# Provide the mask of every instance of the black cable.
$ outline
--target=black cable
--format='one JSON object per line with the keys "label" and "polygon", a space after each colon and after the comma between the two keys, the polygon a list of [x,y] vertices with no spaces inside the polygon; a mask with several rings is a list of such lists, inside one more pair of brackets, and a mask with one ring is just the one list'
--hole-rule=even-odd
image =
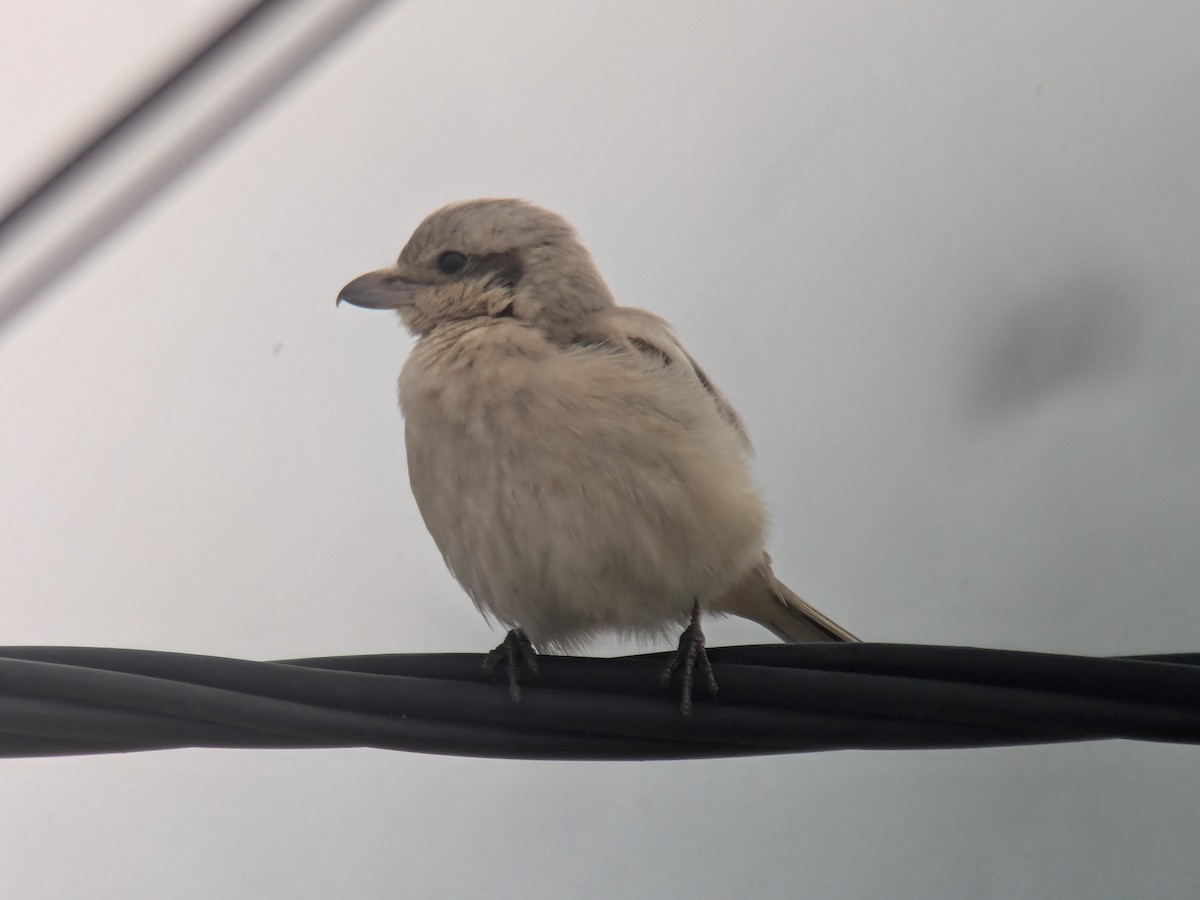
{"label": "black cable", "polygon": [[658,688],[664,654],[605,659],[543,656],[541,676],[526,679],[523,703],[513,705],[506,685],[494,683],[480,671],[481,654],[412,654],[258,662],[149,651],[51,647],[0,648],[0,756],[27,756],[116,752],[181,747],[284,748],[364,746],[457,755],[536,759],[663,759],[718,757],[841,749],[965,748],[1120,738],[1200,744],[1200,654],[1104,659],[968,648],[875,644],[814,644],[716,648],[709,651],[721,689],[719,702],[700,697],[690,723],[680,717],[677,699]]}

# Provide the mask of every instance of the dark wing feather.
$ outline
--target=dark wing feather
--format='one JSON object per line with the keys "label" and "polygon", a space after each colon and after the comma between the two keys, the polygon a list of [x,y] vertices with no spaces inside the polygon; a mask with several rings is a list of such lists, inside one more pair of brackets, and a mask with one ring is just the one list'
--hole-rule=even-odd
{"label": "dark wing feather", "polygon": [[740,436],[747,451],[752,452],[749,436],[741,418],[728,400],[680,343],[664,320],[643,310],[627,307],[620,307],[602,312],[589,323],[590,327],[575,337],[573,344],[580,346],[628,347],[665,366],[681,366],[691,372],[697,381],[712,398],[720,414]]}

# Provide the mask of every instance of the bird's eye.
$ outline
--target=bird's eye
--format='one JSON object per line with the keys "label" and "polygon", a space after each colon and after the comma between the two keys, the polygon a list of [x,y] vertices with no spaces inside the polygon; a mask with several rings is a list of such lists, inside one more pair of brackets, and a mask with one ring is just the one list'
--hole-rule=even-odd
{"label": "bird's eye", "polygon": [[467,261],[467,257],[462,253],[455,251],[445,251],[437,258],[437,266],[442,273],[448,275],[455,275],[462,271]]}

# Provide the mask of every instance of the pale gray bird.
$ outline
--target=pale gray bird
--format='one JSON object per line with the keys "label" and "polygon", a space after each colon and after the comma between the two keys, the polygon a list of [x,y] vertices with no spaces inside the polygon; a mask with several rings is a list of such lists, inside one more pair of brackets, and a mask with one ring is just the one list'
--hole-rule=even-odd
{"label": "pale gray bird", "polygon": [[576,649],[602,632],[648,638],[684,627],[679,653],[665,677],[682,665],[685,715],[690,713],[693,666],[716,692],[699,627],[701,612],[738,615],[758,622],[786,641],[855,641],[854,637],[776,579],[764,548],[766,510],[749,470],[750,443],[738,413],[677,340],[666,321],[639,309],[618,306],[574,231],[562,217],[519,200],[483,199],[450,205],[432,214],[417,228],[394,265],[359,277],[344,287],[337,300],[372,309],[394,309],[417,341],[398,379],[411,486],[423,518],[449,568],[481,611],[511,629],[506,641],[488,657],[488,666],[505,659],[515,698],[519,658],[536,671],[534,649]]}

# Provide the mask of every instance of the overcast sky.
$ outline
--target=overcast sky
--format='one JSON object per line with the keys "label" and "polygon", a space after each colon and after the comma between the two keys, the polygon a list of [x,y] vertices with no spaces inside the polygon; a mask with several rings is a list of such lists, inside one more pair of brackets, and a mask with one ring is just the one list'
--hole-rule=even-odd
{"label": "overcast sky", "polygon": [[[780,577],[864,639],[1105,655],[1200,650],[1200,117],[1200,12],[1194,2],[771,3],[415,0],[388,5],[0,335],[0,591],[5,613],[0,643],[132,647],[262,659],[356,653],[485,650],[499,640],[445,570],[408,491],[394,381],[411,343],[393,317],[333,305],[345,281],[391,260],[423,215],[446,202],[484,195],[527,197],[574,222],[620,302],[663,314],[742,412],[758,448],[757,474],[773,510],[772,550]],[[1186,897],[1200,884],[1198,754],[1193,748],[1115,743],[963,752],[835,753],[721,762],[590,764],[481,761],[374,751],[178,751],[108,757],[0,761],[0,897],[53,898],[584,897]],[[7,193],[236,4],[196,0],[9,0],[0,39],[0,192]],[[712,644],[772,641],[749,622],[709,626]]]}

